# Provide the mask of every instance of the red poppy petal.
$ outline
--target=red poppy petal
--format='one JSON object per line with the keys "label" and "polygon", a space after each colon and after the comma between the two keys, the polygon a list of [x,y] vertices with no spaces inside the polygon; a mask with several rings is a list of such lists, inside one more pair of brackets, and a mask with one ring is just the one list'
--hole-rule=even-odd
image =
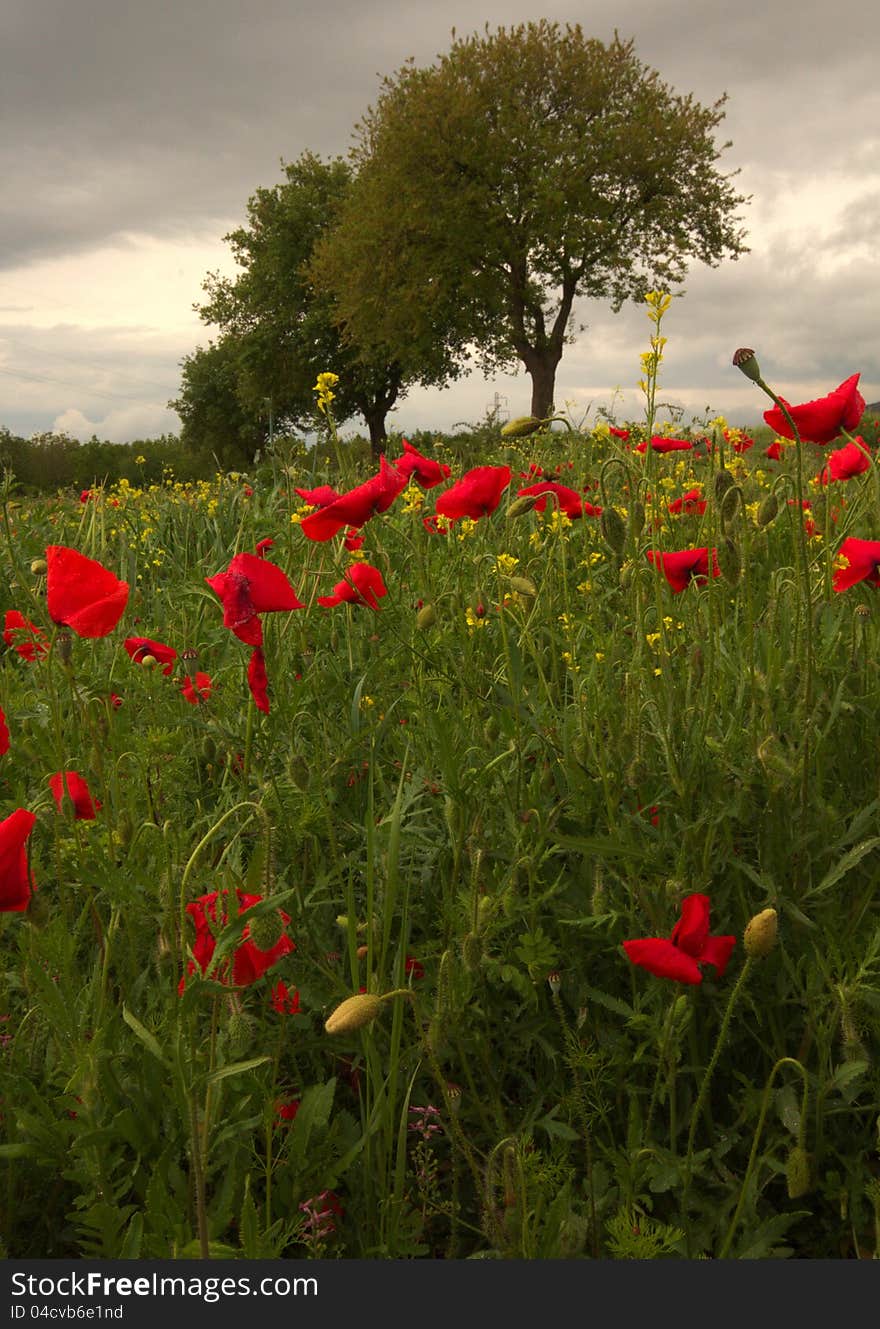
{"label": "red poppy petal", "polygon": [[708,896],[703,894],[691,894],[682,901],[681,916],[672,933],[671,940],[677,947],[696,959],[700,959],[709,934],[710,901]]}
{"label": "red poppy petal", "polygon": [[722,978],[736,943],[736,936],[719,936],[717,937],[708,937],[699,959],[701,964],[710,964],[714,966],[719,978]]}
{"label": "red poppy petal", "polygon": [[50,546],[45,550],[48,567],[46,588],[48,613],[54,622],[68,626],[79,636],[93,638],[106,636],[116,626],[127,604],[130,587],[98,562],[86,557],[74,549],[61,546]]}
{"label": "red poppy petal", "polygon": [[36,815],[24,809],[18,809],[0,823],[0,912],[23,912],[27,908],[34,882],[28,871],[25,844],[36,822]]}
{"label": "red poppy petal", "polygon": [[622,943],[630,961],[658,977],[667,978],[686,984],[697,984],[702,982],[702,976],[696,960],[665,939],[648,938],[628,941]]}
{"label": "red poppy petal", "polygon": [[263,652],[258,645],[252,653],[247,672],[248,685],[257,708],[267,714],[270,709],[267,690],[268,681]]}

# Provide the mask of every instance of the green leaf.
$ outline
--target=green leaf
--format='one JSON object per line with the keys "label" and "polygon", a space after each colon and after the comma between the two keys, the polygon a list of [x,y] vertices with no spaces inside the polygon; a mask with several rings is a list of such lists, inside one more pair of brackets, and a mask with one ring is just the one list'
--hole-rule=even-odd
{"label": "green leaf", "polygon": [[272,1060],[267,1054],[259,1057],[231,1064],[214,1071],[207,1076],[205,1081],[206,1085],[213,1085],[223,1080],[246,1073]]}
{"label": "green leaf", "polygon": [[829,871],[818,885],[811,888],[805,893],[806,897],[824,894],[834,886],[868,854],[880,845],[880,837],[875,836],[856,845],[842,857],[834,867]]}
{"label": "green leaf", "polygon": [[122,1012],[123,1019],[153,1056],[163,1064],[167,1064],[165,1056],[156,1037],[128,1010],[127,1006],[123,1005]]}

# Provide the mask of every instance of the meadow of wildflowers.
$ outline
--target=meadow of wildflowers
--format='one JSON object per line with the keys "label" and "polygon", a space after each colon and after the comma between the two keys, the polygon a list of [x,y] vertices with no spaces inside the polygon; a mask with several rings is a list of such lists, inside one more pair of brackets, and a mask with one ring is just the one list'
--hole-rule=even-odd
{"label": "meadow of wildflowers", "polygon": [[4,496],[3,658],[0,685],[0,1237],[10,1257],[678,1258],[867,1258],[879,1255],[880,745],[877,741],[880,532],[877,432],[853,376],[818,402],[792,406],[763,380],[753,351],[734,359],[767,397],[767,429],[749,434],[720,419],[681,431],[661,426],[655,406],[669,297],[649,294],[650,348],[641,358],[645,419],[575,430],[516,420],[467,468],[447,449],[393,441],[378,470],[357,473],[334,433],[330,369],[315,386],[331,462],[276,457],[258,473],[136,487],[127,482],[47,499],[22,498],[7,475]]}

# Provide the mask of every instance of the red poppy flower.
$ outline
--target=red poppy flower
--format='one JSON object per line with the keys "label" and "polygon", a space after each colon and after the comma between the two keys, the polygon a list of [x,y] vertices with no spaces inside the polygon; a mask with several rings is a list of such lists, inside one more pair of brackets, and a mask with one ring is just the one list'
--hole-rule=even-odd
{"label": "red poppy flower", "polygon": [[253,651],[249,662],[247,674],[248,685],[256,705],[258,709],[268,714],[270,709],[267,690],[268,686],[268,679],[263,652],[261,646],[256,646]]}
{"label": "red poppy flower", "polygon": [[79,637],[98,638],[108,635],[119,621],[128,601],[129,586],[98,562],[86,557],[74,549],[61,546],[49,546],[46,551],[47,570],[47,603],[49,615],[55,623],[69,626]]}
{"label": "red poppy flower", "polygon": [[475,520],[494,512],[498,506],[502,494],[512,478],[512,472],[510,466],[480,466],[469,471],[439,497],[436,504],[436,513],[454,521],[465,516]]}
{"label": "red poppy flower", "polygon": [[183,682],[181,688],[182,695],[190,704],[197,705],[209,698],[213,689],[212,680],[207,673],[198,671],[194,678],[187,676]]}
{"label": "red poppy flower", "polygon": [[678,515],[683,513],[702,515],[706,510],[707,505],[699,488],[693,488],[680,497],[668,504],[668,513]]}
{"label": "red poppy flower", "polygon": [[[653,549],[646,551],[647,558],[655,567],[659,558],[665,576],[673,592],[677,594],[683,592],[693,579],[698,585],[707,583],[709,575],[709,551],[706,547],[667,553],[662,553]],[[712,577],[721,576],[714,547],[712,553]]]}
{"label": "red poppy flower", "polygon": [[32,663],[49,653],[49,645],[43,632],[16,610],[7,610],[5,616],[4,639],[7,645],[14,649],[22,658]]}
{"label": "red poppy flower", "polygon": [[388,464],[382,455],[378,473],[363,484],[342,495],[333,502],[304,518],[301,524],[302,531],[310,540],[323,541],[330,539],[345,526],[361,527],[374,514],[386,511],[407,485],[407,477]]}
{"label": "red poppy flower", "polygon": [[143,637],[129,637],[124,640],[123,645],[133,663],[142,665],[144,657],[150,655],[163,666],[162,673],[167,676],[172,673],[178,653],[175,649],[157,641]]}
{"label": "red poppy flower", "polygon": [[[825,397],[800,405],[792,406],[782,398],[792,417],[803,440],[826,445],[839,435],[842,430],[852,431],[858,424],[865,409],[865,402],[858,390],[859,373],[851,376]],[[790,439],[794,438],[794,434],[785,416],[778,406],[762,413],[765,421],[777,434]]]}
{"label": "red poppy flower", "polygon": [[323,508],[338,500],[342,496],[328,484],[312,489],[297,488],[293,491],[309,505],[316,508]]}
{"label": "red poppy flower", "polygon": [[10,736],[4,712],[0,708],[0,755],[4,755],[9,750],[10,742]]}
{"label": "red poppy flower", "polygon": [[620,429],[613,426],[609,426],[609,433],[614,437],[625,442],[629,440],[631,431],[626,429]]}
{"label": "red poppy flower", "polygon": [[407,956],[405,962],[405,973],[415,981],[423,979],[425,974],[425,969],[421,962],[416,958],[411,956]]}
{"label": "red poppy flower", "polygon": [[[216,948],[215,933],[227,925],[228,919],[225,909],[228,891],[206,893],[186,906],[186,911],[194,921],[196,935],[192,950],[195,961],[202,974],[206,974]],[[250,930],[247,925],[242,932],[242,941],[233,953],[231,981],[234,986],[247,986],[257,981],[285,955],[289,954],[296,948],[285,932],[269,950],[259,950],[249,938]],[[243,892],[236,887],[239,917],[261,900],[262,896]],[[222,982],[227,982],[228,964],[224,961],[216,974],[210,976]],[[218,920],[217,902],[222,893],[224,912]],[[282,910],[278,910],[285,927],[290,923],[290,916]],[[191,961],[188,965],[188,975],[196,971]],[[181,980],[180,990],[186,980]]]}
{"label": "red poppy flower", "polygon": [[846,565],[835,570],[833,578],[833,589],[839,593],[862,581],[867,581],[870,585],[880,586],[880,541],[871,541],[850,537],[844,540],[838,552],[837,559],[846,561]]}
{"label": "red poppy flower", "polygon": [[253,646],[262,646],[262,625],[258,615],[265,612],[286,612],[304,607],[283,571],[272,563],[250,553],[240,553],[233,557],[226,571],[205,579],[223,603],[225,624],[241,641]]}
{"label": "red poppy flower", "polygon": [[360,549],[365,542],[365,537],[359,534],[358,528],[350,527],[343,540],[343,544],[345,549],[350,552],[354,552]]}
{"label": "red poppy flower", "polygon": [[706,894],[691,894],[682,901],[681,916],[669,939],[650,938],[626,941],[622,943],[631,962],[657,976],[688,984],[698,984],[702,981],[701,964],[712,964],[719,978],[723,976],[736,942],[735,936],[709,936],[710,899]]}
{"label": "red poppy flower", "polygon": [[777,461],[781,459],[783,450],[780,442],[777,438],[765,451],[764,455],[769,459]]}
{"label": "red poppy flower", "polygon": [[0,823],[0,912],[22,912],[26,909],[35,884],[28,869],[25,845],[36,821],[35,814],[23,809],[18,809]]}
{"label": "red poppy flower", "polygon": [[571,520],[576,520],[584,515],[584,503],[582,498],[575,490],[552,481],[542,481],[518,490],[518,496],[539,496],[534,504],[534,511],[543,512],[546,508],[549,496],[555,496],[559,510],[563,512]]}
{"label": "red poppy flower", "polygon": [[740,454],[744,453],[754,446],[754,439],[737,430],[724,429],[723,434],[724,438],[730,445],[735,453]]}
{"label": "red poppy flower", "polygon": [[425,530],[432,534],[439,534],[444,535],[448,534],[448,526],[446,523],[446,518],[442,519],[444,524],[439,524],[437,514],[430,514],[422,518],[422,523]]}
{"label": "red poppy flower", "polygon": [[94,820],[97,812],[103,807],[99,800],[93,800],[86,780],[74,770],[66,773],[59,772],[52,775],[49,780],[51,791],[58,810],[62,811],[64,800],[64,787],[73,806],[75,820]]}
{"label": "red poppy flower", "polygon": [[254,493],[253,488],[249,485],[245,484],[243,488],[243,492],[245,497],[252,497]]}
{"label": "red poppy flower", "polygon": [[300,1099],[293,1099],[287,1102],[280,1100],[276,1102],[275,1107],[277,1119],[281,1121],[294,1121],[300,1106]]}
{"label": "red poppy flower", "polygon": [[81,504],[84,504],[94,497],[91,489],[89,488],[81,491],[79,500]]}
{"label": "red poppy flower", "polygon": [[331,595],[318,597],[317,603],[324,607],[333,607],[342,603],[365,605],[374,610],[378,610],[378,599],[388,594],[380,570],[365,562],[352,564],[345,575],[345,579],[336,584]]}
{"label": "red poppy flower", "polygon": [[[675,451],[693,450],[694,445],[692,440],[680,439],[671,437],[654,435],[651,439],[651,447],[653,451],[663,454]],[[647,452],[647,444],[643,441],[633,450],[643,454]]]}
{"label": "red poppy flower", "polygon": [[297,989],[289,990],[283,980],[279,980],[272,989],[271,1002],[273,1009],[278,1013],[283,1015],[299,1013],[300,1008],[300,997]]}
{"label": "red poppy flower", "polygon": [[409,480],[413,478],[422,489],[429,489],[439,484],[450,475],[450,466],[424,456],[405,438],[403,440],[404,456],[395,460],[393,464],[399,473]]}
{"label": "red poppy flower", "polygon": [[823,469],[819,477],[820,484],[826,485],[830,482],[846,480],[869,470],[871,465],[870,457],[866,454],[864,441],[860,436],[829,455],[827,464]]}
{"label": "red poppy flower", "polygon": [[255,547],[255,555],[264,559],[269,551],[274,545],[274,539],[270,537],[259,540]]}

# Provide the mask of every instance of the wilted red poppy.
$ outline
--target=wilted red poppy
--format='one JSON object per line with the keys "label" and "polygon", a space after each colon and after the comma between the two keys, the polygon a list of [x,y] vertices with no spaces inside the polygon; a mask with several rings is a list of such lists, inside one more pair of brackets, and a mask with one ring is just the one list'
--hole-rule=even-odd
{"label": "wilted red poppy", "polygon": [[273,547],[275,542],[273,538],[268,537],[258,541],[255,547],[255,555],[264,559],[269,550]]}
{"label": "wilted red poppy", "polygon": [[142,664],[145,656],[152,656],[159,664],[163,665],[162,673],[167,676],[173,671],[175,661],[178,655],[175,649],[157,641],[143,637],[129,637],[124,640],[123,645],[133,663]]}
{"label": "wilted red poppy", "polygon": [[97,812],[103,807],[99,800],[93,800],[86,780],[74,770],[64,773],[55,773],[49,779],[50,788],[57,808],[60,812],[63,807],[65,788],[74,810],[75,820],[94,820]]}
{"label": "wilted red poppy", "polygon": [[849,537],[843,541],[837,556],[836,562],[845,562],[845,566],[837,566],[833,576],[833,589],[839,593],[862,581],[867,581],[870,585],[880,586],[880,541],[872,541]]}
{"label": "wilted red poppy", "polygon": [[399,473],[409,480],[413,478],[422,489],[429,489],[439,484],[450,475],[450,467],[444,463],[440,463],[421,454],[405,437],[402,441],[405,455],[392,463]]}
{"label": "wilted red poppy", "polygon": [[519,496],[538,496],[534,506],[535,511],[542,512],[547,508],[548,496],[555,496],[559,509],[571,520],[576,520],[584,515],[585,506],[583,500],[577,491],[553,481],[540,481],[517,491]]}
{"label": "wilted red poppy", "polygon": [[[826,445],[839,435],[842,430],[852,431],[858,424],[865,409],[865,402],[858,389],[860,374],[856,373],[842,383],[826,397],[793,407],[782,397],[803,440]],[[764,421],[778,434],[790,439],[794,438],[794,433],[780,407],[775,406],[763,414]]]}
{"label": "wilted red poppy", "polygon": [[[207,972],[216,948],[215,932],[227,925],[228,919],[225,909],[228,891],[206,893],[186,906],[186,911],[194,921],[196,935],[192,950],[196,963],[204,976]],[[258,980],[284,956],[291,953],[296,947],[285,932],[269,950],[259,950],[249,938],[250,930],[247,925],[242,932],[242,941],[233,953],[231,982],[236,986],[247,986]],[[244,893],[236,887],[239,917],[262,900],[262,895]],[[223,961],[217,973],[210,976],[221,982],[227,982],[228,962]],[[290,916],[282,910],[278,910],[284,927],[290,923]],[[218,919],[217,903],[221,895],[224,912]],[[195,965],[189,962],[188,974],[195,972]],[[180,991],[186,980],[181,979]]]}
{"label": "wilted red poppy", "polygon": [[[683,592],[693,580],[699,585],[706,583],[709,577],[709,551],[706,547],[665,553],[651,549],[646,552],[646,556],[651,563],[656,566],[659,559],[664,574],[673,592],[677,594]],[[721,576],[714,547],[712,553],[712,577]]]}
{"label": "wilted red poppy", "polygon": [[26,909],[35,884],[28,869],[25,845],[36,821],[35,814],[23,809],[18,809],[0,823],[0,912],[22,912]]}
{"label": "wilted red poppy", "polygon": [[363,484],[340,496],[336,500],[305,517],[301,524],[302,531],[310,540],[323,541],[331,538],[346,526],[361,527],[374,514],[386,511],[407,485],[407,477],[401,474],[381,456],[378,473]]}
{"label": "wilted red poppy", "polygon": [[49,615],[55,623],[69,626],[79,637],[98,638],[108,635],[119,621],[128,601],[129,587],[101,564],[68,547],[52,545],[46,549],[47,571],[47,604]]}
{"label": "wilted red poppy", "polygon": [[309,505],[316,508],[323,508],[339,499],[341,495],[329,485],[324,485],[313,489],[296,488],[294,491]]}
{"label": "wilted red poppy", "polygon": [[4,755],[9,750],[10,742],[10,736],[4,712],[0,708],[0,755]]}
{"label": "wilted red poppy", "polygon": [[[653,451],[663,454],[675,451],[693,450],[694,444],[691,440],[656,435],[651,437],[651,447]],[[647,444],[643,441],[633,450],[643,454],[647,452]]]}
{"label": "wilted red poppy", "polygon": [[670,514],[695,514],[702,515],[706,510],[707,504],[699,488],[693,488],[677,499],[667,505]]}
{"label": "wilted red poppy", "polygon": [[7,610],[5,616],[4,639],[7,645],[13,649],[24,659],[32,663],[49,653],[49,645],[43,632],[16,610]]}
{"label": "wilted red poppy", "polygon": [[324,607],[333,607],[341,603],[347,603],[365,605],[374,610],[378,610],[378,599],[388,594],[380,570],[366,562],[354,563],[347,571],[344,580],[336,584],[331,595],[318,597],[317,603]]}
{"label": "wilted red poppy", "polygon": [[300,1008],[300,999],[297,988],[291,992],[283,981],[279,980],[272,989],[271,1002],[273,1009],[278,1013],[283,1015],[299,1013]]}
{"label": "wilted red poppy", "polygon": [[820,484],[825,485],[833,481],[842,481],[870,470],[871,462],[870,458],[866,453],[864,441],[860,436],[829,455],[827,464],[823,469],[819,477]]}
{"label": "wilted red poppy", "polygon": [[239,639],[252,646],[262,646],[262,625],[258,615],[265,612],[286,612],[304,607],[285,574],[278,566],[253,554],[241,553],[233,557],[226,571],[205,579],[221,600],[224,610],[224,626],[229,627]]}
{"label": "wilted red poppy", "polygon": [[707,895],[693,894],[683,898],[680,917],[669,939],[650,938],[626,941],[622,943],[631,962],[657,976],[688,984],[698,984],[702,982],[701,964],[712,964],[719,978],[723,976],[736,942],[735,936],[710,937],[709,932],[710,899]]}
{"label": "wilted red poppy", "polygon": [[468,517],[475,520],[494,512],[498,506],[502,494],[512,478],[512,472],[510,466],[481,466],[470,470],[438,498],[435,512],[452,520]]}
{"label": "wilted red poppy", "polygon": [[261,646],[256,646],[253,651],[249,662],[247,674],[248,685],[257,708],[265,713],[269,713],[270,707],[268,697],[268,679],[263,652]]}
{"label": "wilted red poppy", "polygon": [[213,689],[212,680],[207,673],[198,671],[193,678],[187,675],[181,686],[182,695],[190,704],[197,705],[209,698]]}

